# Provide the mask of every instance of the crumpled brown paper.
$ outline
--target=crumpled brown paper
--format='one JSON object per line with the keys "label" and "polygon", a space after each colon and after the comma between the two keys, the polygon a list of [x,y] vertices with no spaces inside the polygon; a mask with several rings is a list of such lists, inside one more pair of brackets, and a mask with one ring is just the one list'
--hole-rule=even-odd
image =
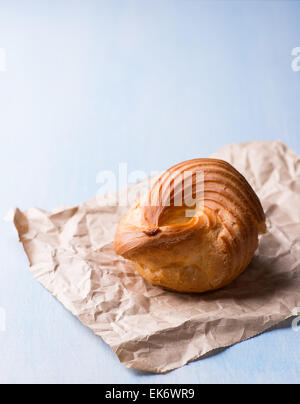
{"label": "crumpled brown paper", "polygon": [[[17,208],[14,212],[14,222],[30,262],[30,269],[36,279],[56,297],[62,304],[110,345],[121,361],[128,367],[159,373],[170,371],[200,357],[213,349],[225,347],[254,336],[295,314],[293,309],[300,306],[300,157],[280,142],[255,142],[226,147],[214,155],[231,163],[244,174],[261,198],[267,216],[269,233],[261,237],[259,248],[249,268],[230,286],[212,293],[196,295],[173,293],[154,287],[140,277],[130,263],[115,255],[112,244],[116,225],[126,209],[119,207],[100,207],[96,198],[80,205],[48,212],[40,209],[30,209],[23,213]],[[136,192],[138,185],[129,192]]]}

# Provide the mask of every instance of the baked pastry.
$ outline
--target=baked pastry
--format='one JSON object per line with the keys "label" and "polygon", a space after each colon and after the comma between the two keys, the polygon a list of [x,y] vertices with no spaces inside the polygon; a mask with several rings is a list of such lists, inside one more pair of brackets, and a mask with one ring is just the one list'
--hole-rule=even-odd
{"label": "baked pastry", "polygon": [[151,283],[171,290],[183,292],[202,292],[217,289],[230,283],[248,266],[258,246],[258,235],[266,231],[264,211],[258,197],[245,178],[227,162],[214,159],[197,159],[184,162],[169,169],[157,180],[150,191],[133,206],[121,220],[117,229],[114,242],[115,252],[134,263],[138,272]]}

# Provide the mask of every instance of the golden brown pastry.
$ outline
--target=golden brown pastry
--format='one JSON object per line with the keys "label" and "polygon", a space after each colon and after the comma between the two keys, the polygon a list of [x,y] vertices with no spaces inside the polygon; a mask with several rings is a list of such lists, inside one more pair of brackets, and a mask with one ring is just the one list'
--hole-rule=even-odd
{"label": "golden brown pastry", "polygon": [[196,159],[181,163],[167,170],[155,183],[149,193],[134,205],[120,222],[115,237],[114,246],[116,253],[133,262],[141,275],[153,284],[177,291],[186,292],[203,292],[219,288],[232,282],[249,264],[258,246],[258,235],[266,231],[264,211],[256,194],[244,177],[229,164],[224,161],[212,159]]}

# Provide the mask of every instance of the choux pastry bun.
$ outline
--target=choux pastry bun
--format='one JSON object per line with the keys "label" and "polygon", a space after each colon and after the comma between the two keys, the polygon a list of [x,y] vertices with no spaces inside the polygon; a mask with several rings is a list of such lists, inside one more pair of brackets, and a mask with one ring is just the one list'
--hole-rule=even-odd
{"label": "choux pastry bun", "polygon": [[256,194],[245,178],[227,162],[214,159],[194,159],[174,166],[161,175],[149,192],[132,206],[119,223],[114,240],[114,248],[116,253],[133,262],[139,274],[154,285],[180,292],[204,292],[214,290],[229,284],[248,267],[258,246],[258,236],[266,231],[265,216],[262,206]]}

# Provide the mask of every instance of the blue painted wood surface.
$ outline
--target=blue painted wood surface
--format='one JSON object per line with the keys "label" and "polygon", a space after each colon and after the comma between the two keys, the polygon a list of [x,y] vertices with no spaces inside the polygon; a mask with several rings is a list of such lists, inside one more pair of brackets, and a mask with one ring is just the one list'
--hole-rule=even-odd
{"label": "blue painted wood surface", "polygon": [[[1,186],[0,212],[3,217],[12,205],[24,209],[34,206],[49,209],[62,205],[79,203],[95,195],[99,187],[95,179],[100,170],[117,171],[119,162],[127,162],[130,170],[161,170],[187,158],[204,157],[228,143],[256,140],[280,139],[300,154],[300,74],[297,70],[296,48],[300,46],[300,1],[144,1],[0,0],[0,158]],[[279,328],[165,375],[147,375],[126,369],[106,345],[67,311],[32,278],[26,258],[12,226],[2,222],[0,229],[0,307],[6,310],[6,332],[0,332],[0,383],[207,383],[300,382],[300,333],[292,331],[289,321]]]}

